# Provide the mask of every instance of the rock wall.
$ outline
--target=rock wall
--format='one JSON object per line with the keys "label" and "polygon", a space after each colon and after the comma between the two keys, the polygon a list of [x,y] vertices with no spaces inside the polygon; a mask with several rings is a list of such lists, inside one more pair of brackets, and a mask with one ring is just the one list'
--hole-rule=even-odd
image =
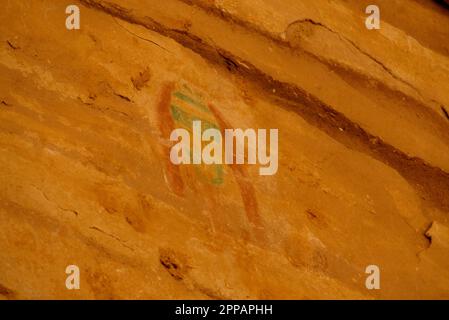
{"label": "rock wall", "polygon": [[[449,291],[449,10],[432,0],[377,0],[381,13],[381,30],[365,29],[365,9],[372,1],[284,0],[166,0],[162,1],[112,0],[49,1],[5,1],[0,18],[0,299],[265,299],[448,299]],[[274,176],[261,176],[256,165],[175,166],[170,160],[170,134],[175,127],[189,127],[194,118],[217,128],[279,128],[279,169]],[[71,264],[80,268],[80,290],[67,290],[65,270]],[[80,7],[81,29],[66,30],[67,5]],[[379,266],[381,289],[369,291],[365,284],[369,265]]]}

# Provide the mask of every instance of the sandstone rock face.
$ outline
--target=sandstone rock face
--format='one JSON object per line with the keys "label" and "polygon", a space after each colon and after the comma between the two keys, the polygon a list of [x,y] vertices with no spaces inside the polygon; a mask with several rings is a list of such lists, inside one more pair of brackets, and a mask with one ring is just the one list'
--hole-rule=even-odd
{"label": "sandstone rock face", "polygon": [[[449,10],[433,1],[376,1],[381,10],[381,30],[366,30],[365,9],[372,1],[284,0],[168,0],[160,1],[110,0],[50,1],[5,1],[0,16],[0,299],[347,299],[449,299],[449,23]],[[195,118],[219,129],[232,128],[279,129],[279,169],[274,176],[261,176],[255,165],[175,166],[170,160],[170,134],[174,128],[189,127]],[[66,8],[70,3],[80,7],[81,29],[69,31],[65,26]],[[380,267],[380,290],[367,290],[365,269],[372,264]],[[80,268],[80,290],[66,289],[66,267],[73,264]]]}

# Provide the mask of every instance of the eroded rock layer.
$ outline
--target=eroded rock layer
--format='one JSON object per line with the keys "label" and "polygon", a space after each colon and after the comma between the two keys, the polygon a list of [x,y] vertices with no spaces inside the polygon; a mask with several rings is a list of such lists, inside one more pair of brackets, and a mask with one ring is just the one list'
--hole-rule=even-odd
{"label": "eroded rock layer", "polygon": [[[378,0],[382,22],[380,31],[365,29],[365,8],[374,1],[283,0],[175,0],[153,1],[125,0],[97,0],[63,1],[6,1],[1,12],[0,44],[0,299],[56,298],[121,299],[302,299],[449,298],[449,9],[433,0]],[[279,128],[279,170],[274,176],[261,176],[256,165],[175,166],[169,159],[172,129],[188,126],[197,118],[214,128]],[[69,4],[77,4],[81,12],[81,30],[66,30],[66,8]],[[368,290],[365,285],[368,265],[377,265],[381,273],[381,290]],[[67,265],[80,266],[81,290],[66,290]]]}

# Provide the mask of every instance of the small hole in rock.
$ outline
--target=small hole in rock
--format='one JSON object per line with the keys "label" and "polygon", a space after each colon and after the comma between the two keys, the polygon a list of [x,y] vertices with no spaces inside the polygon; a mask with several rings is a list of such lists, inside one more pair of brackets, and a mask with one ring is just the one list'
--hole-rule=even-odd
{"label": "small hole in rock", "polygon": [[449,112],[444,108],[446,107],[441,106],[442,111],[446,118],[449,120]]}

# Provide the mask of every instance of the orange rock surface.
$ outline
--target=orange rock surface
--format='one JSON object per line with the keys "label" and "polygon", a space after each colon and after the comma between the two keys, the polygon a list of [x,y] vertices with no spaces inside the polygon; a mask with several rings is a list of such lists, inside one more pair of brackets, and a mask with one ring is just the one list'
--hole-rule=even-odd
{"label": "orange rock surface", "polygon": [[[365,29],[365,9],[372,1],[284,0],[174,0],[154,1],[124,0],[36,1],[6,1],[0,13],[0,278],[0,299],[449,299],[449,29],[449,9],[430,0],[377,0],[381,13],[381,30]],[[274,176],[261,176],[256,165],[174,166],[169,159],[171,130],[188,124],[195,118],[218,128],[279,128],[279,170]],[[80,7],[81,29],[67,31],[65,9],[72,3]],[[80,290],[66,289],[67,265],[80,266]],[[379,266],[381,289],[368,290],[365,284],[369,264]],[[172,105],[181,107],[174,115]]]}

